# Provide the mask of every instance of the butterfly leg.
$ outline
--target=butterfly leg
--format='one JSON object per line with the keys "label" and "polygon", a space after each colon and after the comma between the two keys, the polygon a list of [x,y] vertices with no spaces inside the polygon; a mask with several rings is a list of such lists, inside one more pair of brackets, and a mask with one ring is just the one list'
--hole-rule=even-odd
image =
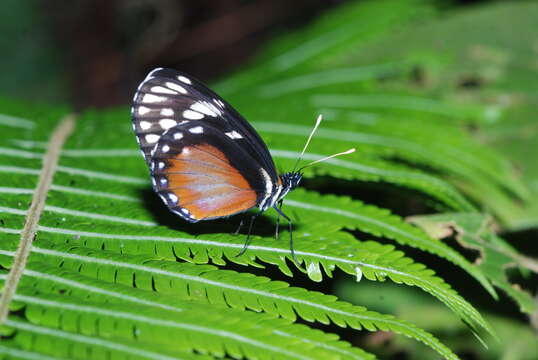
{"label": "butterfly leg", "polygon": [[244,220],[243,217],[240,221],[239,225],[236,231],[231,234],[233,235],[238,235],[244,223]]}
{"label": "butterfly leg", "polygon": [[259,212],[254,215],[251,216],[248,232],[246,240],[242,249],[236,256],[237,257],[238,257],[244,254],[246,251],[251,241],[251,232],[255,219],[262,213],[260,212]]}
{"label": "butterfly leg", "polygon": [[290,236],[290,250],[292,258],[295,263],[298,267],[301,267],[299,262],[295,254],[293,244],[293,240],[292,223],[291,219],[286,215],[276,206],[274,206],[274,208],[278,213],[281,216],[288,221],[288,225]]}
{"label": "butterfly leg", "polygon": [[[277,239],[278,241],[279,236],[280,215],[280,213],[278,213],[277,216],[276,222],[275,235],[275,239]],[[282,199],[277,202],[279,203],[277,203],[280,210],[282,209],[283,200]]]}

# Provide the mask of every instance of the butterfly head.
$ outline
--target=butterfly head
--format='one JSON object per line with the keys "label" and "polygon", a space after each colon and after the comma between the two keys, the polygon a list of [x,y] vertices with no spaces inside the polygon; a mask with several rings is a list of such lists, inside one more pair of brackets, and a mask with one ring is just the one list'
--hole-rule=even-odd
{"label": "butterfly head", "polygon": [[294,189],[298,186],[302,179],[303,175],[301,172],[294,172],[292,171],[281,175],[281,179],[283,187],[289,191],[293,190]]}

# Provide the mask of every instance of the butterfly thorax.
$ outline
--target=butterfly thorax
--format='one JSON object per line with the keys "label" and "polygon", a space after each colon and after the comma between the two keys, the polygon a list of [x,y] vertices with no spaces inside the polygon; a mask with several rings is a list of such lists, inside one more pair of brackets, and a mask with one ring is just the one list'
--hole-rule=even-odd
{"label": "butterfly thorax", "polygon": [[263,211],[273,207],[292,190],[298,186],[302,178],[302,174],[298,172],[289,172],[279,176],[280,182],[273,187],[272,192],[266,194],[262,201],[261,200],[258,207]]}
{"label": "butterfly thorax", "polygon": [[289,172],[280,176],[280,177],[282,184],[282,188],[283,190],[281,192],[278,200],[282,199],[288,192],[294,189],[298,186],[302,179],[302,173],[298,172]]}

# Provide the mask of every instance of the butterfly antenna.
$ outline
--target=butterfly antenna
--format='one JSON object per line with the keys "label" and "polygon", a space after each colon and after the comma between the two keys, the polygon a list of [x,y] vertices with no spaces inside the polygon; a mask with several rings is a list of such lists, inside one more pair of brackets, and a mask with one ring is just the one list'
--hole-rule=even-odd
{"label": "butterfly antenna", "polygon": [[356,151],[356,149],[354,148],[349,149],[349,150],[335,154],[316,160],[307,164],[299,169],[298,172],[301,172],[303,169],[313,165],[317,163],[322,162],[335,157],[343,155],[350,154]]}
{"label": "butterfly antenna", "polygon": [[296,162],[292,172],[295,172],[295,170],[302,159],[305,152],[313,136],[316,131],[322,120],[323,119],[322,114],[321,114],[317,116],[316,123],[308,138],[304,147],[301,153]]}

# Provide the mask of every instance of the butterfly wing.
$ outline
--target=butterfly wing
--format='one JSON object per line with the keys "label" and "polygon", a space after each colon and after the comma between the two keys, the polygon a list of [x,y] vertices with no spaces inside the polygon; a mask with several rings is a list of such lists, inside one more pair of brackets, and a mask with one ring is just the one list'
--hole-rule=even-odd
{"label": "butterfly wing", "polygon": [[253,166],[256,162],[246,150],[232,138],[223,135],[221,131],[205,121],[189,121],[166,130],[161,137],[151,156],[150,166],[154,183],[154,189],[172,211],[187,220],[193,222],[229,216],[245,211],[259,204],[272,189],[272,181],[264,168]]}
{"label": "butterfly wing", "polygon": [[132,110],[133,126],[146,161],[150,164],[151,158],[151,151],[159,141],[164,132],[173,127],[188,121],[198,121],[210,125],[221,132],[223,136],[231,137],[241,147],[248,152],[258,165],[266,169],[273,183],[277,183],[278,179],[274,163],[266,145],[251,125],[229,104],[199,81],[185,74],[172,69],[158,68],[149,73],[145,80],[141,83],[134,97]]}

